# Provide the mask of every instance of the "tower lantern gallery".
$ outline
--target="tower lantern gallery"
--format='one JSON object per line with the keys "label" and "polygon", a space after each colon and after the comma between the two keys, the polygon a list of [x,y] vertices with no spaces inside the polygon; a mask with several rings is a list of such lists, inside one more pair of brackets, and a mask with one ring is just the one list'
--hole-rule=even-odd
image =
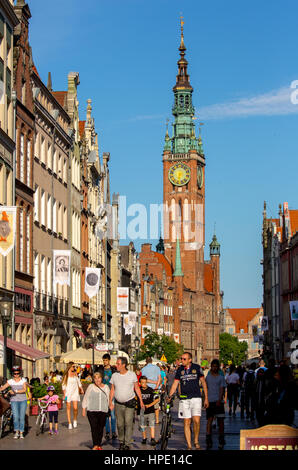
{"label": "tower lantern gallery", "polygon": [[[220,246],[215,235],[210,245],[210,260],[204,260],[205,234],[205,158],[200,131],[197,137],[195,126],[195,109],[193,103],[193,89],[190,83],[184,38],[183,21],[181,21],[181,34],[179,50],[178,71],[173,89],[174,97],[172,112],[174,119],[172,137],[167,126],[163,152],[163,239],[157,244],[157,251],[153,251],[150,244],[143,244],[140,256],[140,261],[142,292],[142,337],[147,330],[170,335],[178,342],[184,345],[184,350],[192,352],[194,360],[199,361],[205,358],[209,360],[219,356],[219,315],[222,308],[222,300],[220,292]],[[158,282],[164,295],[162,304],[152,310],[152,292],[157,291],[154,287]]]}

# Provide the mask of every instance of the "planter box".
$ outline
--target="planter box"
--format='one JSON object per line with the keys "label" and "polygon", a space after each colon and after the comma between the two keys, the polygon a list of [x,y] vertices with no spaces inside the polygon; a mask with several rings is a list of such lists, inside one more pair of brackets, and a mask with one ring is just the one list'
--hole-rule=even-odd
{"label": "planter box", "polygon": [[39,406],[37,405],[30,405],[30,416],[37,416],[39,411]]}

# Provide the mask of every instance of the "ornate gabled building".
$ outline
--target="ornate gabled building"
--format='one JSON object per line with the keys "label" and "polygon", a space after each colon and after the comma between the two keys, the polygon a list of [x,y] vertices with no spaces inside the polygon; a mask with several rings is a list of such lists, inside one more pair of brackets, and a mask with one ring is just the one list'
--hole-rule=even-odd
{"label": "ornate gabled building", "polygon": [[192,351],[194,358],[199,361],[203,355],[209,359],[219,356],[219,314],[222,308],[222,297],[220,291],[220,246],[215,235],[210,246],[210,261],[204,260],[205,234],[205,156],[203,151],[201,134],[196,138],[195,127],[195,111],[192,101],[193,88],[190,83],[185,52],[184,36],[182,27],[176,83],[173,88],[174,96],[174,103],[172,111],[174,118],[172,138],[166,130],[163,158],[163,201],[164,205],[163,224],[164,232],[155,252],[151,251],[151,245],[143,244],[140,259],[143,316],[142,321],[143,329],[148,322],[151,314],[146,299],[146,288],[154,283],[155,275],[159,281],[165,276],[167,280],[167,289],[172,288],[173,316],[173,335],[176,341],[183,344],[186,350]]}
{"label": "ornate gabled building", "polygon": [[55,94],[52,90],[51,77],[49,76],[47,87],[42,81],[34,65],[31,75],[34,104],[35,122],[34,165],[33,169],[34,179],[34,217],[33,238],[34,250],[33,254],[34,264],[34,346],[41,351],[48,353],[50,359],[44,359],[38,362],[35,373],[39,376],[56,367],[54,358],[69,350],[71,336],[69,310],[70,287],[66,284],[62,285],[53,282],[53,250],[69,250],[70,243],[68,218],[69,204],[69,161],[72,144],[71,120],[65,108],[65,97],[64,92]]}
{"label": "ornate gabled building", "polygon": [[[17,214],[16,243],[15,276],[15,339],[29,346],[33,346],[33,275],[34,271],[33,262],[33,202],[33,166],[35,121],[32,88],[31,84],[32,58],[31,49],[29,45],[29,21],[31,14],[28,4],[23,0],[18,0],[14,8],[15,13],[18,18],[19,22],[14,31],[14,75],[13,87],[16,93],[16,165],[15,182]],[[24,372],[32,373],[31,364],[23,361]]]}
{"label": "ornate gabled building", "polygon": [[268,357],[273,356],[274,359],[278,361],[288,356],[291,350],[290,346],[292,341],[298,338],[298,328],[297,321],[291,319],[289,303],[292,300],[298,300],[298,210],[290,210],[287,202],[279,206],[278,218],[267,218],[267,207],[265,201],[263,213],[263,231],[262,235],[263,253],[263,300],[264,316],[268,316],[268,329],[264,335],[264,354]]}

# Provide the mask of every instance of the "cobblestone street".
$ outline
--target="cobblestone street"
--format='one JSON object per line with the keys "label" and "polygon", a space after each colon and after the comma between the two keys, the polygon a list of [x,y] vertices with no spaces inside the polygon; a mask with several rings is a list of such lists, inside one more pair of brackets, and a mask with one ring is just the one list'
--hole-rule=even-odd
{"label": "cobblestone street", "polygon": [[[12,432],[6,435],[0,440],[0,450],[90,450],[92,446],[91,434],[89,424],[87,418],[83,418],[81,412],[81,407],[79,407],[78,426],[76,429],[68,430],[66,414],[65,408],[59,412],[59,432],[58,436],[50,436],[47,430],[43,435],[35,436],[35,425],[36,417],[29,417],[29,432],[24,440],[14,440]],[[225,439],[226,441],[225,450],[239,450],[240,446],[240,429],[252,429],[257,427],[257,421],[241,420],[239,410],[235,417],[229,416],[226,409],[225,430]],[[186,445],[183,430],[183,420],[177,419],[177,409],[178,403],[176,400],[173,415],[174,433],[169,441],[168,450],[186,450]],[[141,445],[141,434],[138,428],[138,417],[136,417],[134,429],[134,441],[131,450],[153,450],[154,448],[149,445]],[[202,450],[206,449],[205,441],[206,427],[206,413],[203,409],[201,421],[200,438],[200,443]],[[102,445],[103,449],[109,451],[118,450],[119,445],[118,440],[107,442],[104,437]],[[218,446],[218,436],[217,429],[213,429],[213,450],[217,450]],[[156,440],[159,438],[160,429],[160,425],[157,425]],[[298,423],[298,415],[296,411],[295,420],[296,427]]]}

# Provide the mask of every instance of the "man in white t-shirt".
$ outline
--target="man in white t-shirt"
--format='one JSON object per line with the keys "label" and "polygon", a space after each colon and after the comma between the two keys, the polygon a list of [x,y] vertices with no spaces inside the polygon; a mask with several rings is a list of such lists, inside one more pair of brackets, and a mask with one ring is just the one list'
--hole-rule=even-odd
{"label": "man in white t-shirt", "polygon": [[[118,437],[120,444],[119,450],[130,450],[130,446],[132,442],[133,426],[133,421],[136,405],[135,394],[139,397],[141,409],[145,407],[144,406],[136,374],[134,372],[127,370],[128,360],[124,357],[118,357],[116,363],[117,372],[113,374],[110,382],[111,386],[109,407],[112,411],[115,405],[115,411],[118,433]],[[115,396],[115,404],[112,402]]]}

